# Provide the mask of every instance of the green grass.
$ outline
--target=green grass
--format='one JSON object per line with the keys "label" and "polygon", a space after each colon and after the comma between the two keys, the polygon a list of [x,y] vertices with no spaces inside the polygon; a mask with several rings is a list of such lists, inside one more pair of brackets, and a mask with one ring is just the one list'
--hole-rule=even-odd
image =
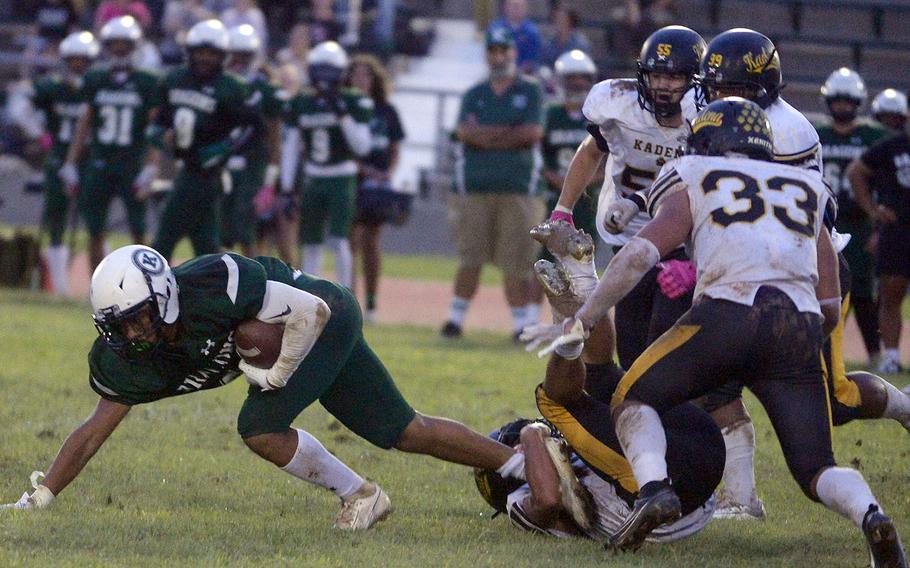
{"label": "green grass", "polygon": [[[501,517],[494,519],[476,492],[468,469],[417,456],[379,450],[354,437],[317,406],[303,413],[296,424],[310,431],[359,472],[379,481],[392,497],[397,512],[366,534],[345,534],[329,529],[338,503],[328,492],[301,483],[255,457],[235,434],[235,419],[246,390],[241,380],[224,388],[137,407],[84,471],[47,511],[0,512],[0,566],[512,566],[781,566],[811,565],[857,567],[867,562],[862,536],[851,524],[805,499],[789,476],[763,410],[749,398],[758,434],[757,476],[770,518],[764,523],[713,522],[701,534],[675,545],[645,547],[638,555],[608,556],[597,543],[579,540],[561,541],[521,533]],[[0,387],[6,393],[0,411],[0,500],[15,501],[26,488],[29,472],[47,467],[67,434],[89,414],[97,398],[89,387],[85,354],[95,335],[86,306],[24,293],[0,291],[0,341],[4,355],[0,371]],[[406,397],[421,411],[455,417],[484,432],[519,414],[534,414],[533,388],[542,378],[543,362],[512,346],[507,335],[473,333],[460,343],[448,344],[423,328],[379,327],[366,330],[370,342],[389,367]],[[856,423],[835,430],[836,455],[842,463],[856,463],[907,536],[910,532],[906,431],[893,423],[880,422]]]}

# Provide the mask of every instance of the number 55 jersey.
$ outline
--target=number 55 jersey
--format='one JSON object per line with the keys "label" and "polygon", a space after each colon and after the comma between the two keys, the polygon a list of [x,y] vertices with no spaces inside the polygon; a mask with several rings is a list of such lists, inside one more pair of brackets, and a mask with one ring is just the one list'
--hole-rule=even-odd
{"label": "number 55 jersey", "polygon": [[751,306],[759,288],[764,285],[775,287],[787,294],[801,312],[821,313],[814,289],[818,281],[816,240],[823,225],[823,213],[829,194],[820,173],[814,170],[744,158],[693,156],[683,157],[663,169],[648,198],[648,212],[655,216],[660,205],[668,196],[687,190],[693,223],[690,239],[691,257],[697,267],[697,282],[694,297],[696,302],[702,295]]}

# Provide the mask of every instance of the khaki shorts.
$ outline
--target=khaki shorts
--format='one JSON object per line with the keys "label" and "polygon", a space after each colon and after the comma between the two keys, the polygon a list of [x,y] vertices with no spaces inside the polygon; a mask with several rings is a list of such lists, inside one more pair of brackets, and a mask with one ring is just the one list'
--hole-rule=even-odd
{"label": "khaki shorts", "polygon": [[507,274],[522,275],[529,273],[537,256],[539,244],[530,237],[529,229],[544,219],[545,212],[543,202],[540,198],[516,194],[492,194],[452,194],[450,204],[449,219],[462,266],[475,267],[492,262]]}

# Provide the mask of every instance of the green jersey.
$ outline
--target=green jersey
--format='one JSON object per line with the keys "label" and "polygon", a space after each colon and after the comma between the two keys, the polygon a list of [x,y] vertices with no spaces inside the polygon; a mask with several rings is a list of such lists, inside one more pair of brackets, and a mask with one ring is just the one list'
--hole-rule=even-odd
{"label": "green jersey", "polygon": [[211,81],[201,82],[193,77],[188,67],[184,65],[173,70],[162,79],[159,85],[161,105],[156,122],[159,126],[174,131],[174,157],[183,161],[187,168],[200,169],[206,157],[200,153],[216,144],[227,142],[234,128],[257,124],[259,110],[256,97],[250,97],[248,88],[241,78],[229,73],[221,73]]}
{"label": "green jersey", "polygon": [[847,135],[838,134],[831,124],[816,125],[824,160],[824,178],[836,195],[838,206],[838,217],[845,220],[854,220],[864,218],[864,214],[857,204],[846,173],[847,167],[852,160],[859,157],[876,142],[889,134],[889,130],[875,122],[868,120],[860,120],[852,131]]}
{"label": "green jersey", "polygon": [[[545,109],[544,128],[544,135],[541,148],[544,168],[549,171],[553,171],[564,177],[566,173],[578,147],[588,134],[586,127],[587,122],[580,109],[575,112],[569,112],[563,104],[552,103]],[[541,180],[543,188],[558,195],[561,188],[550,188],[545,180]],[[596,191],[600,184],[596,183],[588,187],[587,192]]]}
{"label": "green jersey", "polygon": [[117,72],[107,69],[90,71],[86,76],[82,91],[83,98],[92,110],[93,119],[91,124],[92,134],[90,149],[91,159],[104,161],[111,164],[120,163],[133,165],[140,160],[146,146],[145,134],[150,111],[159,105],[158,77],[148,71],[140,70]]}
{"label": "green jersey", "polygon": [[[357,174],[356,154],[349,146],[342,131],[338,115],[330,108],[329,104],[314,91],[310,90],[301,93],[289,101],[286,120],[288,126],[298,128],[301,134],[305,148],[304,163],[305,173],[310,177],[325,177],[352,176]],[[350,115],[356,122],[368,125],[373,116],[373,101],[358,90],[346,89],[339,93]]]}
{"label": "green jersey", "polygon": [[[539,166],[534,148],[500,150],[480,149],[463,144],[456,165],[456,190],[460,193],[513,193],[536,194]],[[541,123],[542,93],[538,83],[534,79],[519,76],[503,94],[497,95],[493,90],[489,81],[485,81],[472,88],[463,96],[458,120],[459,124],[471,119],[484,126],[514,126]]]}
{"label": "green jersey", "polygon": [[62,159],[66,153],[74,132],[76,123],[86,107],[81,98],[79,89],[67,81],[61,75],[53,74],[41,78],[34,83],[32,94],[32,105],[45,115],[46,129],[53,137],[53,143],[52,154]]}

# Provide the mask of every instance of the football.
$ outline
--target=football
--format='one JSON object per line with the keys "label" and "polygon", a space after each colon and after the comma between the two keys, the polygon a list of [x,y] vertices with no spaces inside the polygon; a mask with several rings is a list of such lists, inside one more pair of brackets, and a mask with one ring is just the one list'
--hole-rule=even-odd
{"label": "football", "polygon": [[248,363],[256,368],[268,369],[274,364],[280,353],[284,328],[284,324],[271,324],[255,319],[243,321],[237,326],[234,336],[237,353]]}

